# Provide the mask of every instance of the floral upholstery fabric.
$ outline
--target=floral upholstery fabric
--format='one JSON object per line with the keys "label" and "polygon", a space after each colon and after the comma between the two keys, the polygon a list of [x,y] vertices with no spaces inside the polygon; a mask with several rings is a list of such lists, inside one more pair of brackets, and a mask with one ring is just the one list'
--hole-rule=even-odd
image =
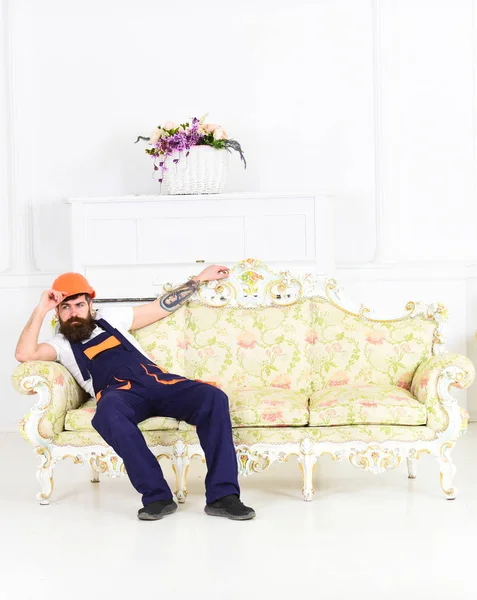
{"label": "floral upholstery fabric", "polygon": [[312,337],[314,347],[313,382],[315,391],[341,385],[370,383],[378,385],[386,384],[400,387],[409,390],[416,367],[431,355],[433,335],[436,327],[436,323],[420,318],[408,318],[396,321],[372,322],[350,314],[334,306],[322,298],[315,298],[311,301],[313,314]]}
{"label": "floral upholstery fabric", "polygon": [[[14,387],[21,393],[36,393],[34,388],[29,391],[22,387],[22,381],[29,377],[41,378],[37,385],[46,387],[48,394],[48,401],[44,408],[45,410],[41,417],[38,428],[40,436],[46,439],[52,439],[54,435],[63,431],[67,411],[78,407],[86,398],[86,393],[82,390],[68,370],[59,363],[50,361],[33,361],[19,364],[16,368],[12,378]],[[26,421],[30,416],[29,412],[22,421]]]}
{"label": "floral upholstery fabric", "polygon": [[411,427],[407,426],[377,425],[357,425],[353,426],[319,427],[274,428],[239,428],[232,430],[235,444],[244,444],[249,445],[262,443],[273,444],[298,443],[309,437],[313,442],[343,443],[348,442],[362,442],[411,441],[432,440],[436,436],[435,432],[426,426]]}
{"label": "floral upholstery fabric", "polygon": [[[400,441],[404,442],[425,441],[430,441],[436,438],[436,431],[426,426],[408,427],[410,426],[357,425],[353,426],[319,427],[289,427],[237,428],[233,429],[233,437],[235,445],[276,444],[298,443],[308,438],[315,442],[342,443],[346,442],[383,443],[387,441]],[[183,441],[188,444],[198,445],[199,442],[195,431],[169,431],[147,431],[143,433],[148,446],[172,446],[178,441]],[[82,447],[92,445],[108,446],[96,431],[76,431],[74,432],[63,432],[55,436],[55,445]]]}
{"label": "floral upholstery fabric", "polygon": [[457,367],[461,372],[462,378],[453,384],[455,387],[466,388],[471,384],[475,376],[475,372],[474,367],[470,360],[465,356],[453,353],[444,353],[430,358],[419,365],[412,382],[411,393],[416,396],[419,401],[425,403],[428,413],[428,426],[437,431],[443,431],[448,425],[449,417],[445,407],[440,400],[437,387],[438,380],[443,370],[450,366]]}
{"label": "floral upholstery fabric", "polygon": [[[72,411],[68,411],[65,420],[65,431],[73,431],[94,430],[91,422],[96,412],[97,404],[95,399],[91,398],[79,408]],[[139,429],[146,431],[178,429],[178,421],[174,419],[165,417],[152,417],[139,424]]]}
{"label": "floral upholstery fabric", "polygon": [[253,310],[241,309],[213,308],[193,303],[185,309],[187,324],[186,376],[214,382],[228,394],[231,389],[254,387],[272,387],[309,394],[311,382],[311,356],[312,346],[308,340],[311,324],[310,301],[306,300],[287,307],[258,308]]}
{"label": "floral upholstery fabric", "polygon": [[[322,298],[316,297],[285,307],[250,309],[214,308],[192,303],[158,322],[133,333],[151,358],[165,370],[194,379],[216,382],[229,396],[234,439],[237,444],[298,442],[308,437],[315,441],[344,442],[348,441],[429,440],[448,425],[448,414],[437,391],[438,378],[444,368],[456,366],[462,378],[454,384],[466,388],[473,380],[474,370],[470,361],[462,355],[446,354],[430,357],[435,323],[419,318],[385,322],[374,322],[359,318],[337,308]],[[36,361],[19,365],[13,375],[14,387],[23,394],[46,389],[41,413],[36,410],[23,417],[21,428],[26,438],[25,425],[30,419],[38,421],[38,435],[49,443],[80,446],[105,443],[91,427],[95,401],[85,403],[86,395],[63,366],[55,362]],[[179,440],[198,444],[195,428],[185,423],[158,417],[140,424],[149,445],[170,445]],[[309,422],[308,399],[311,407],[311,427],[305,426]]]}
{"label": "floral upholstery fabric", "polygon": [[411,425],[426,425],[427,417],[426,406],[420,402],[406,390],[395,386],[366,384],[364,385],[344,385],[314,393],[310,402],[310,425],[317,426],[368,424]]}
{"label": "floral upholstery fabric", "polygon": [[229,392],[229,402],[232,425],[234,427],[257,426],[281,426],[285,425],[296,426],[308,424],[309,419],[308,402],[308,397],[297,392],[269,387],[262,388],[245,388]]}
{"label": "floral upholstery fabric", "polygon": [[148,354],[152,360],[156,363],[164,370],[174,374],[185,375],[185,357],[184,353],[188,343],[185,328],[186,330],[185,310],[179,310],[159,321],[141,329],[131,332]]}

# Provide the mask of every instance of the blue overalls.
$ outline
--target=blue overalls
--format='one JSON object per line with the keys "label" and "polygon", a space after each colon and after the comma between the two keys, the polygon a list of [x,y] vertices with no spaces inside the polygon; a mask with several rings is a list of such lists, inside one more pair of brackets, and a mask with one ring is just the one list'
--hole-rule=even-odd
{"label": "blue overalls", "polygon": [[96,324],[105,331],[85,343],[70,343],[85,382],[91,378],[98,402],[92,425],[123,460],[129,477],[136,490],[141,493],[144,505],[173,497],[157,460],[149,449],[137,424],[153,416],[171,417],[195,425],[200,442],[205,454],[208,470],[205,481],[206,489],[206,502],[210,503],[230,494],[240,495],[237,462],[232,436],[228,399],[225,393],[211,385],[165,372],[134,347],[122,334],[103,319],[97,319]]}

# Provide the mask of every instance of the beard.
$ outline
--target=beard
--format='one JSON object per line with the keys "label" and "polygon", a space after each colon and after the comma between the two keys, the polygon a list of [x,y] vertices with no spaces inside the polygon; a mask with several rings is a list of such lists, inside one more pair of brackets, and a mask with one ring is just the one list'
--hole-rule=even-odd
{"label": "beard", "polygon": [[73,342],[74,343],[83,341],[89,338],[96,326],[96,323],[90,313],[87,318],[72,317],[66,321],[59,320],[60,325],[59,330],[69,342]]}

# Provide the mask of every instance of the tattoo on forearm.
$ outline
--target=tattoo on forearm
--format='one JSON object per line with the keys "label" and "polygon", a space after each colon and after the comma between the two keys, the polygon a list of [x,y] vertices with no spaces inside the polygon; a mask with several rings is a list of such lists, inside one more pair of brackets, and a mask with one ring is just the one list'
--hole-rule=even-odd
{"label": "tattoo on forearm", "polygon": [[189,280],[188,282],[168,292],[159,299],[160,306],[165,310],[169,312],[172,312],[176,310],[184,303],[196,292],[200,285],[199,281]]}

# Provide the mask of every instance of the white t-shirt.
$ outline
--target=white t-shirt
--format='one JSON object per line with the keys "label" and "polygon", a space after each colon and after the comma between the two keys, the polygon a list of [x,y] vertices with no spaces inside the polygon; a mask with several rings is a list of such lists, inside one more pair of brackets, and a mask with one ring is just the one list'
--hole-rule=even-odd
{"label": "white t-shirt", "polygon": [[[69,342],[60,332],[51,339],[44,342],[51,345],[55,350],[57,354],[56,360],[68,369],[81,387],[91,396],[95,396],[91,378],[85,382],[82,376]],[[121,306],[117,307],[108,307],[97,309],[94,318],[96,320],[102,318],[106,320],[110,325],[116,329],[138,349],[144,355],[149,358],[137,341],[129,332],[131,326],[133,321],[133,307],[129,306]],[[88,339],[83,341],[84,344],[91,339],[104,332],[104,330],[97,326]]]}

